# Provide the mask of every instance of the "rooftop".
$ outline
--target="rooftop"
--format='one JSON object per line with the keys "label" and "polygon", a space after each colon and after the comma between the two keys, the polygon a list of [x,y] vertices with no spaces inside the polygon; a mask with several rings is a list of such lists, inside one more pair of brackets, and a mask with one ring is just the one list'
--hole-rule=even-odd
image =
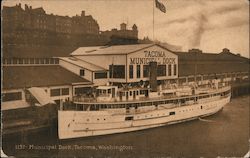
{"label": "rooftop", "polygon": [[235,54],[230,52],[229,50],[225,48],[222,52],[218,54],[214,53],[203,53],[199,50],[197,49],[193,49],[188,52],[175,52],[178,56],[179,62],[179,76],[185,76],[197,74],[209,74],[220,73],[241,72],[249,72],[249,59]]}
{"label": "rooftop", "polygon": [[176,52],[174,53],[178,55],[178,59],[181,61],[189,61],[193,60],[202,61],[235,61],[244,61],[249,62],[249,59],[235,54],[230,52],[228,49],[224,48],[222,52],[218,53],[204,53],[200,50],[198,49],[194,49],[190,50],[187,52]]}
{"label": "rooftop", "polygon": [[87,69],[91,71],[106,71],[106,69],[102,67],[96,65],[83,60],[78,58],[72,57],[60,57],[60,59],[73,64],[83,68]]}
{"label": "rooftop", "polygon": [[82,78],[75,74],[65,69],[58,65],[47,65],[45,66],[4,66],[3,69],[3,89],[10,89],[25,88],[34,87],[53,86],[66,85],[70,85],[73,83],[77,83],[88,84],[92,82]]}
{"label": "rooftop", "polygon": [[3,58],[39,58],[58,57],[63,57],[70,56],[70,53],[74,51],[77,47],[71,46],[48,46],[50,45],[44,46],[29,46],[12,45],[8,46],[4,46],[3,49]]}
{"label": "rooftop", "polygon": [[85,47],[81,47],[72,52],[71,55],[102,55],[119,54],[127,54],[146,48],[154,45],[156,44],[135,44],[131,45],[119,45],[107,46],[103,46]]}

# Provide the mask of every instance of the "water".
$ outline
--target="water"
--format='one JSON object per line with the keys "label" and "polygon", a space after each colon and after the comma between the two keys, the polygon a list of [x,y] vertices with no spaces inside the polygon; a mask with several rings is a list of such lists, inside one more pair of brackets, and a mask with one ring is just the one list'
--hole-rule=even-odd
{"label": "water", "polygon": [[[155,158],[176,157],[215,157],[219,156],[224,157],[243,157],[248,152],[249,146],[249,102],[250,96],[246,96],[233,99],[226,105],[222,111],[212,116],[200,120],[196,120],[178,124],[140,131],[127,133],[74,139],[61,141],[56,138],[56,135],[49,135],[48,131],[33,134],[29,134],[26,140],[22,140],[20,136],[11,136],[3,137],[3,146],[4,152],[8,155],[12,155],[22,157],[104,157],[108,158],[119,157],[151,157]],[[24,146],[18,146],[16,145],[26,145]]]}

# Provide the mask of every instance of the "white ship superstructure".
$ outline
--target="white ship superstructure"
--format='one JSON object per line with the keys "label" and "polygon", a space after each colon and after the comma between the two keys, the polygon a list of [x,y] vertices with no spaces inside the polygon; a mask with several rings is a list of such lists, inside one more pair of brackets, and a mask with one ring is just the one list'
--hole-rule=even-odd
{"label": "white ship superstructure", "polygon": [[[193,89],[191,89],[191,95],[177,95],[177,90],[170,93],[159,93],[152,95],[148,92],[149,96],[144,97],[148,90],[142,89],[135,89],[127,90],[124,96],[120,97],[113,94],[112,89],[117,92],[114,86],[98,87],[99,95],[95,98],[83,98],[79,97],[75,98],[74,107],[65,107],[65,109],[58,112],[58,124],[59,138],[62,139],[91,136],[127,132],[151,128],[195,119],[201,117],[207,116],[215,113],[222,109],[224,105],[228,103],[231,95],[229,86],[225,86],[217,88],[211,88],[209,92],[204,92],[200,94],[195,94]],[[128,91],[128,95],[135,94],[135,99],[128,101],[122,101]],[[124,93],[124,91],[120,91],[120,93]]]}

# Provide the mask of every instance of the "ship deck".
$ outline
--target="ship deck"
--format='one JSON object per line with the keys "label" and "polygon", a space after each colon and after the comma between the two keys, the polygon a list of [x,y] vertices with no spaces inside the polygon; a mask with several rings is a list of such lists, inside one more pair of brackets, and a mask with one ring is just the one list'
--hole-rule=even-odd
{"label": "ship deck", "polygon": [[231,88],[230,86],[226,86],[218,89],[211,89],[209,92],[200,94],[188,95],[183,96],[171,95],[155,97],[140,97],[139,99],[127,100],[126,101],[118,100],[114,99],[110,101],[99,101],[95,98],[87,98],[83,96],[74,96],[73,98],[73,102],[76,104],[121,104],[138,103],[151,102],[168,100],[185,99],[198,97],[207,96],[215,94],[219,94],[223,92],[229,91]]}

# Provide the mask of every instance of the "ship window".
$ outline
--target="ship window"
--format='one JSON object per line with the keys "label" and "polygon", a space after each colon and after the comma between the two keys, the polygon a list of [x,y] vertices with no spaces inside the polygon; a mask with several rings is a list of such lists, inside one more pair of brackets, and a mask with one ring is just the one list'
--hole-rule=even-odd
{"label": "ship window", "polygon": [[108,94],[112,93],[111,92],[111,89],[108,89]]}
{"label": "ship window", "polygon": [[178,103],[178,100],[173,100],[173,103],[176,104]]}
{"label": "ship window", "polygon": [[141,70],[140,69],[140,65],[137,65],[137,78],[140,78],[140,74]]}
{"label": "ship window", "polygon": [[170,112],[169,115],[175,115],[175,112]]}
{"label": "ship window", "polygon": [[140,94],[145,94],[143,90],[140,90]]}
{"label": "ship window", "polygon": [[133,120],[133,116],[127,116],[129,117],[125,117],[126,122],[128,120]]}
{"label": "ship window", "polygon": [[159,104],[164,104],[165,102],[164,101],[160,101]]}

